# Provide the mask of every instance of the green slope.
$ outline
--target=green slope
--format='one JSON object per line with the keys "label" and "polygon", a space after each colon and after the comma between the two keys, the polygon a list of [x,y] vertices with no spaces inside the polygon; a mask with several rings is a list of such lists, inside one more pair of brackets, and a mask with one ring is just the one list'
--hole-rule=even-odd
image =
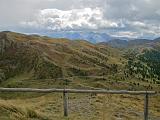
{"label": "green slope", "polygon": [[117,50],[112,48],[108,46],[99,45],[95,45],[88,42],[79,40],[75,41],[71,41],[66,39],[54,39],[46,37],[42,37],[33,35],[26,35],[17,33],[9,32],[0,32],[0,48],[1,52],[0,57],[0,71],[1,69],[0,79],[9,78],[22,73],[32,71],[34,75],[31,77],[40,78],[55,78],[60,77],[77,75],[81,76],[92,75],[102,75],[102,73],[105,75],[110,74],[116,71],[119,66],[123,66],[122,61],[125,61],[120,55],[121,53]]}

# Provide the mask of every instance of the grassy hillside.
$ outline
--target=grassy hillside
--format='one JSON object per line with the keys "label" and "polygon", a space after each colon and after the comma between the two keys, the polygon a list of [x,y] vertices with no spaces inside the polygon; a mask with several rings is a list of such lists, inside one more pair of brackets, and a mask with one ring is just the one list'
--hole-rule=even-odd
{"label": "grassy hillside", "polygon": [[[0,50],[1,48],[0,60],[1,64],[0,65],[1,72],[0,77],[2,79],[6,78],[7,79],[14,76],[28,71],[32,71],[33,75],[32,77],[39,78],[55,78],[60,77],[77,75],[81,76],[90,75],[102,75],[102,71],[104,75],[114,72],[117,66],[122,66],[123,58],[120,57],[120,52],[108,46],[98,45],[91,44],[86,41],[76,40],[78,41],[72,41],[65,39],[54,39],[46,37],[42,37],[34,35],[25,35],[17,33],[9,32],[0,32],[0,43],[1,41]],[[116,67],[112,68],[114,67],[116,63]]]}
{"label": "grassy hillside", "polygon": [[[0,87],[16,87],[47,88],[65,88],[92,89],[94,88],[124,90],[151,90],[160,91],[160,87],[158,82],[151,82],[153,79],[159,81],[158,74],[159,76],[159,66],[156,67],[155,61],[159,63],[158,51],[153,51],[145,52],[145,49],[140,48],[135,52],[113,48],[105,44],[92,44],[86,41],[78,40],[73,41],[66,39],[56,39],[34,35],[27,35],[10,32],[0,32]],[[69,117],[63,117],[63,101],[62,94],[56,93],[45,94],[29,93],[0,93],[0,120],[103,120],[116,120],[120,119],[127,120],[143,120],[143,104],[144,96],[117,95],[87,94],[69,94]],[[151,120],[160,120],[160,105],[158,104],[160,97],[152,96],[150,99],[149,109],[150,107],[149,116]],[[148,77],[142,79],[136,76],[142,76],[142,71],[147,73],[151,69],[150,74],[154,73],[156,77],[152,78]],[[156,45],[154,49],[158,49],[158,45]]]}
{"label": "grassy hillside", "polygon": [[145,50],[140,53],[138,53],[134,52],[131,56],[131,53],[130,56],[125,55],[127,58],[128,56],[128,64],[126,65],[126,69],[127,69],[129,74],[138,78],[138,79],[145,80],[149,80],[151,82],[155,83],[160,84],[160,69],[159,71],[160,65],[160,54],[159,49],[152,49],[148,50]]}

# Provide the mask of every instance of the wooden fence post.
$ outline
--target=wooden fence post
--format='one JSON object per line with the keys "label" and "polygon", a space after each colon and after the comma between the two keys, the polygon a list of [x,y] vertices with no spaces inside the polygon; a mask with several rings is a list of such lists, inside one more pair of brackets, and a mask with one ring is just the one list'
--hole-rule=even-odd
{"label": "wooden fence post", "polygon": [[144,103],[144,120],[148,120],[148,93],[145,94]]}
{"label": "wooden fence post", "polygon": [[64,89],[63,94],[63,99],[64,111],[64,116],[66,116],[67,118],[68,114],[68,96],[66,91]]}

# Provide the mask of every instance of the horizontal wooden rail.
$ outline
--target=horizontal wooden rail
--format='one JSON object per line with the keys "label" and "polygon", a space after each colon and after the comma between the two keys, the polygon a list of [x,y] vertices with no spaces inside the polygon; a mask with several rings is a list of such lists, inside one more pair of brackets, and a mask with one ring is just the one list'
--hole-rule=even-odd
{"label": "horizontal wooden rail", "polygon": [[98,90],[100,89],[96,90],[80,89],[58,89],[54,88],[48,89],[43,89],[27,88],[0,88],[0,92],[33,92],[44,93],[59,92],[75,93],[96,93],[111,94],[131,94],[135,95],[146,94],[156,94],[156,92],[154,91],[135,91],[119,90],[104,90],[106,89]]}

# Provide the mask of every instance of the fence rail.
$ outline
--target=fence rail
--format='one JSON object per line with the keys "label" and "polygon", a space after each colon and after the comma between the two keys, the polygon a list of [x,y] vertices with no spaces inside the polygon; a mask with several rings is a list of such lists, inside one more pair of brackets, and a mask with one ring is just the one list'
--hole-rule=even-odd
{"label": "fence rail", "polygon": [[135,91],[119,90],[104,90],[106,89],[98,90],[100,89],[96,90],[82,89],[58,89],[54,88],[50,89],[44,89],[28,88],[0,88],[0,92],[28,92],[45,93],[50,93],[54,92],[63,93],[63,100],[64,112],[64,116],[68,116],[68,95],[66,94],[71,93],[89,93],[110,94],[121,94],[138,95],[144,95],[144,120],[148,120],[148,107],[149,99],[149,95],[154,95],[157,93],[154,91]]}

